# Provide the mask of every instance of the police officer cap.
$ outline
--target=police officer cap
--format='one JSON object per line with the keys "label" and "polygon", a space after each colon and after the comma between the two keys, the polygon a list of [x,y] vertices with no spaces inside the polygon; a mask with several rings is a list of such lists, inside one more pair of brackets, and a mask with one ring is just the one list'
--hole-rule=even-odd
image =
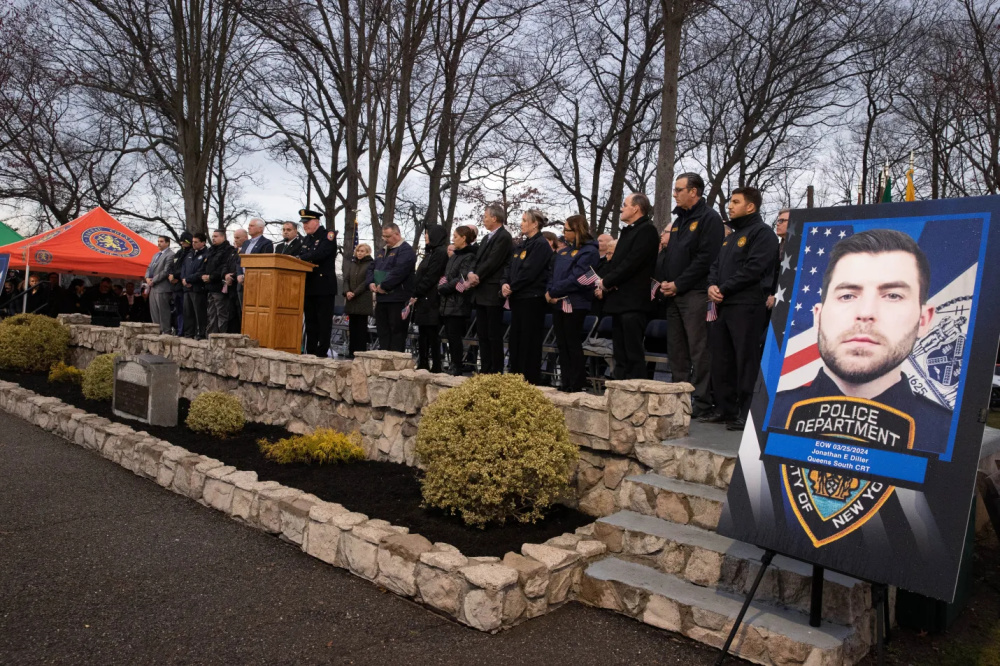
{"label": "police officer cap", "polygon": [[322,214],[311,210],[305,209],[300,209],[299,213],[300,217],[300,223],[304,223],[310,220],[322,218]]}

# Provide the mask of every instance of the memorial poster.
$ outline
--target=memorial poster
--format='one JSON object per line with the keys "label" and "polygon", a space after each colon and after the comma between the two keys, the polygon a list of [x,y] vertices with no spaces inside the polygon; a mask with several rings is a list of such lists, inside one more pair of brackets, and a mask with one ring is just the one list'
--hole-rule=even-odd
{"label": "memorial poster", "polygon": [[792,211],[788,238],[782,251],[777,301],[767,333],[761,370],[718,532],[728,536],[867,580],[885,583],[948,601],[953,599],[974,490],[977,466],[1000,329],[1000,227],[1000,197]]}

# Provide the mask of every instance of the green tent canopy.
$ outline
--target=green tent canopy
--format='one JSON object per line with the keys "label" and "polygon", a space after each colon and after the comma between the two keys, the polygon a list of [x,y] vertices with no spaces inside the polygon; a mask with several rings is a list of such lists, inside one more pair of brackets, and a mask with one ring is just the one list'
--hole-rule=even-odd
{"label": "green tent canopy", "polygon": [[22,240],[23,237],[4,223],[0,222],[0,246],[3,246]]}

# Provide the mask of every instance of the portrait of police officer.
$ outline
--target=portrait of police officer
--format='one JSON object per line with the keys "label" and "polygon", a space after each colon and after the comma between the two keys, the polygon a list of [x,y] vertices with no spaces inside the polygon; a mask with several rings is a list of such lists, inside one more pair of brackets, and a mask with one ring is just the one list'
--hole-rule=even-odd
{"label": "portrait of police officer", "polygon": [[838,404],[834,414],[838,419],[826,420],[827,430],[814,435],[851,435],[848,429],[861,427],[855,419],[863,419],[867,433],[889,428],[885,440],[904,449],[912,438],[912,449],[940,453],[946,450],[953,411],[935,401],[914,392],[903,367],[918,341],[930,331],[934,320],[934,307],[927,304],[931,270],[925,254],[909,235],[895,230],[881,229],[859,232],[838,242],[832,250],[822,283],[821,301],[813,309],[818,331],[818,348],[823,366],[809,384],[776,394],[770,427],[802,432],[802,414],[822,414],[824,398],[856,398],[850,409]]}

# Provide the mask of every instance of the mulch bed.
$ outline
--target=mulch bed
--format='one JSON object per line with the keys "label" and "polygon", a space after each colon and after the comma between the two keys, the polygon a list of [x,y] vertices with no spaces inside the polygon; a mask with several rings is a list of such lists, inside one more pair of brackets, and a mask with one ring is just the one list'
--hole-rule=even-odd
{"label": "mulch bed", "polygon": [[260,481],[271,480],[315,495],[324,500],[341,504],[350,510],[408,528],[434,542],[441,541],[459,548],[466,556],[502,556],[509,551],[519,552],[523,543],[539,543],[592,522],[593,518],[575,510],[559,505],[553,507],[545,519],[535,524],[510,523],[482,530],[464,525],[460,518],[420,507],[422,500],[417,470],[402,464],[368,461],[344,465],[312,466],[304,464],[281,465],[269,461],[259,452],[257,441],[263,439],[274,441],[290,434],[284,427],[248,422],[240,435],[227,440],[219,440],[192,432],[183,425],[189,406],[188,400],[180,400],[179,426],[171,428],[153,426],[113,415],[111,403],[84,399],[78,386],[66,383],[49,383],[45,375],[0,371],[0,379],[16,383],[40,395],[58,398],[68,404],[152,435],[193,452],[220,460],[240,470],[257,472]]}

